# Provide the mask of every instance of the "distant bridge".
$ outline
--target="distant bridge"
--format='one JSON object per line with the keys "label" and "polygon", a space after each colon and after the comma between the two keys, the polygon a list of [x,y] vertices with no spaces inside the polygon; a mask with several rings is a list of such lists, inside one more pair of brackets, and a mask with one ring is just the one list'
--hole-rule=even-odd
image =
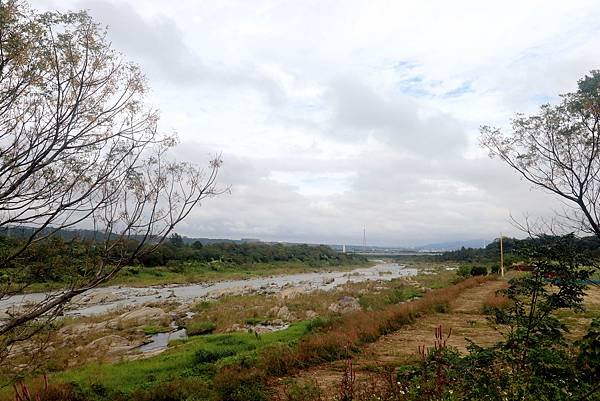
{"label": "distant bridge", "polygon": [[350,251],[347,253],[351,253],[364,256],[371,257],[388,257],[411,256],[434,256],[441,255],[441,252],[424,252],[408,251],[386,252],[369,251],[367,252],[363,251],[359,252],[354,252]]}

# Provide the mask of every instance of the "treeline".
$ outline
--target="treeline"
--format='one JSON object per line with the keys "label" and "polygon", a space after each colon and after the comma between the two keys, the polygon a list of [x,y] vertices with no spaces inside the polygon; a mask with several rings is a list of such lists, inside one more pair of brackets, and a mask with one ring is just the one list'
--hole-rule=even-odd
{"label": "treeline", "polygon": [[[500,240],[496,239],[484,248],[467,248],[463,247],[457,250],[445,252],[435,258],[444,261],[453,261],[473,263],[495,262],[499,260],[500,254]],[[509,264],[521,261],[520,252],[531,247],[545,243],[555,237],[551,236],[543,236],[541,237],[522,239],[510,238],[504,237],[502,241],[505,263]],[[594,257],[600,257],[600,239],[594,236],[575,238],[574,245],[578,251],[582,252]]]}
{"label": "treeline", "polygon": [[[199,241],[187,245],[179,235],[175,234],[151,252],[144,253],[131,262],[131,264],[150,268],[162,266],[174,267],[192,263],[207,264],[217,263],[231,265],[244,265],[258,263],[296,262],[316,267],[366,263],[366,258],[359,255],[339,253],[325,245],[276,244],[256,243],[221,243],[203,244]],[[138,241],[132,240],[113,248],[107,258],[104,244],[90,239],[73,238],[68,240],[60,236],[53,236],[30,246],[15,258],[6,263],[0,271],[0,282],[8,280],[20,282],[29,282],[66,281],[92,274],[100,259],[111,261],[112,253],[115,260],[119,260],[122,254],[138,246]],[[22,247],[26,239],[15,237],[0,236],[0,257],[3,261]]]}
{"label": "treeline", "polygon": [[359,263],[366,262],[366,258],[360,255],[339,253],[328,246],[322,245],[247,243],[221,243],[203,244],[199,240],[187,245],[179,235],[175,234],[168,240],[152,253],[139,258],[139,263],[147,267],[164,266],[175,263],[188,262],[216,262],[238,264],[269,263],[276,262],[300,262],[315,266],[335,266],[350,263]]}

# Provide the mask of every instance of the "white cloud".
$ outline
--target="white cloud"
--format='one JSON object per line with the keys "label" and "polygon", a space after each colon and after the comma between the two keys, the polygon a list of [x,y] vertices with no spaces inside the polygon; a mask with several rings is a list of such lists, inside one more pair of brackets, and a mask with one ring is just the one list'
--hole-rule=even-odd
{"label": "white cloud", "polygon": [[225,160],[220,182],[232,185],[232,195],[206,201],[179,230],[188,235],[218,237],[258,237],[271,240],[360,243],[364,225],[371,243],[400,245],[443,240],[495,237],[500,231],[516,234],[507,217],[524,213],[545,214],[558,205],[550,196],[532,189],[498,161],[492,160],[476,145],[480,124],[507,126],[511,115],[516,111],[532,112],[540,103],[556,100],[559,93],[573,89],[579,77],[598,66],[600,31],[596,1],[503,1],[491,2],[275,1],[178,2],[118,0],[38,0],[32,5],[44,9],[86,8],[100,23],[109,25],[109,36],[115,47],[144,68],[154,91],[148,100],[162,110],[162,128],[177,130],[183,142],[176,152],[179,158],[205,163],[211,153],[222,152]]}

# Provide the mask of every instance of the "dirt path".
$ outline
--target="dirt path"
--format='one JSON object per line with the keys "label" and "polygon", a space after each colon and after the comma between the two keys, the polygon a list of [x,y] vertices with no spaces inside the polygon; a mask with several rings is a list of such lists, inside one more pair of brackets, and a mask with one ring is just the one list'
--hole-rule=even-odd
{"label": "dirt path", "polygon": [[[462,351],[466,351],[467,337],[480,345],[489,345],[498,341],[501,337],[488,324],[485,316],[480,311],[485,297],[506,286],[506,281],[490,281],[482,284],[477,287],[465,290],[451,305],[451,313],[440,313],[423,317],[419,319],[413,324],[391,334],[383,336],[377,341],[364,347],[363,351],[353,359],[357,380],[365,380],[372,371],[388,368],[392,368],[417,358],[418,347],[424,345],[428,347],[433,345],[435,328],[441,325],[445,335],[451,330],[451,336],[446,344],[456,347]],[[337,391],[344,371],[345,361],[337,361],[332,363],[316,366],[301,373],[294,378],[299,382],[310,381],[318,385],[324,393],[326,399]]]}

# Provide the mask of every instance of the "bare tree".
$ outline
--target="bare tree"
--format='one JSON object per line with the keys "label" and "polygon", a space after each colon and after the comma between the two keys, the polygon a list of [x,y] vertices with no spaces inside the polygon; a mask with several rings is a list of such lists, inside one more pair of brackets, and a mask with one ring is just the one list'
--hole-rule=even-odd
{"label": "bare tree", "polygon": [[566,208],[560,215],[560,224],[568,229],[594,234],[600,238],[600,103],[600,71],[592,71],[589,75],[580,80],[576,92],[562,95],[562,101],[558,106],[543,105],[537,114],[530,116],[516,115],[512,123],[512,133],[504,134],[497,128],[486,126],[481,127],[481,144],[490,151],[490,155],[498,157],[533,184],[557,196],[564,201]]}
{"label": "bare tree", "polygon": [[72,298],[108,280],[142,254],[153,250],[190,212],[203,198],[220,193],[214,185],[222,159],[215,157],[205,169],[171,160],[166,151],[176,144],[175,138],[159,134],[157,129],[158,113],[145,105],[146,82],[140,70],[112,49],[104,31],[85,13],[36,13],[19,1],[1,1],[0,6],[0,230],[26,226],[32,229],[18,248],[0,254],[0,268],[9,274],[7,279],[0,283],[0,299],[23,292],[28,283],[19,273],[28,268],[22,261],[28,250],[45,241],[59,230],[83,226],[99,232],[92,255],[83,263],[74,267],[78,272],[63,289],[49,294],[43,299],[13,311],[8,319],[0,320],[0,358],[13,343],[30,337],[60,312]]}

